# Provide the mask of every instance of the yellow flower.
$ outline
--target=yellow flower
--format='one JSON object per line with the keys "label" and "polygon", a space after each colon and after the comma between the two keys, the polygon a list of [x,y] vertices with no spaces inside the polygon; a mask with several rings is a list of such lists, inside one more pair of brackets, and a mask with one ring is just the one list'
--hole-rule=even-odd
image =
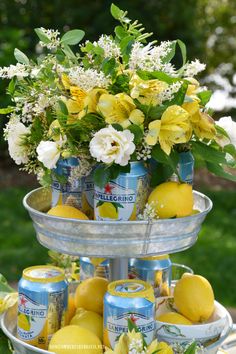
{"label": "yellow flower", "polygon": [[158,141],[162,149],[168,156],[171,151],[172,145],[180,143],[185,143],[189,141],[191,137],[192,131],[191,125],[189,120],[189,116],[188,112],[179,106],[173,105],[166,109],[162,116],[160,120],[152,121],[149,125],[149,131],[146,137],[146,141],[148,145],[155,145]]}
{"label": "yellow flower", "polygon": [[208,139],[210,140],[215,138],[216,134],[215,123],[213,119],[206,113],[198,111],[192,118],[192,124],[194,132],[200,140],[201,139]]}
{"label": "yellow flower", "polygon": [[134,99],[138,99],[141,104],[148,105],[157,105],[161,102],[158,98],[158,94],[159,94],[168,88],[168,84],[162,81],[156,79],[150,80],[143,80],[136,74],[134,74],[130,80],[131,96]]}
{"label": "yellow flower", "polygon": [[191,116],[192,116],[199,111],[200,107],[199,108],[199,103],[197,101],[193,100],[192,102],[186,102],[182,104],[182,108],[186,110],[189,114],[191,120]]}
{"label": "yellow flower", "polygon": [[169,345],[164,342],[157,342],[157,340],[154,340],[148,347],[146,353],[147,354],[151,354],[157,352],[160,354],[172,354],[174,353],[172,349]]}
{"label": "yellow flower", "polygon": [[64,72],[61,77],[61,81],[63,85],[66,90],[69,90],[71,85],[70,81],[68,77]]}
{"label": "yellow flower", "polygon": [[124,128],[126,128],[133,123],[134,124],[141,125],[144,121],[144,116],[143,112],[137,109],[131,97],[124,93],[120,93],[116,95],[106,94],[102,94],[99,99],[97,107],[98,112],[99,112],[104,116],[105,120],[108,124],[112,124],[116,123],[121,125]]}
{"label": "yellow flower", "polygon": [[129,350],[128,339],[128,337],[126,333],[123,333],[120,337],[118,342],[115,346],[114,350],[108,349],[107,348],[104,354],[128,354]]}

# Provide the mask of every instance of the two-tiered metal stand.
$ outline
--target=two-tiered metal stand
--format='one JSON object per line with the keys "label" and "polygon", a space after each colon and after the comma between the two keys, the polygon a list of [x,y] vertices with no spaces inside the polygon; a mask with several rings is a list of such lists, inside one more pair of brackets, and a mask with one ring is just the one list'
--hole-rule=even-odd
{"label": "two-tiered metal stand", "polygon": [[[170,254],[188,249],[195,243],[202,224],[206,216],[212,207],[212,202],[208,197],[198,192],[194,191],[194,209],[199,210],[199,213],[188,217],[172,219],[163,219],[152,221],[129,221],[125,222],[105,221],[99,221],[68,219],[51,216],[45,213],[51,207],[51,191],[48,189],[39,188],[34,190],[26,195],[23,202],[32,219],[39,243],[49,249],[71,255],[91,257],[101,257],[110,259],[110,280],[126,279],[128,274],[128,258],[136,258],[154,255]],[[16,309],[13,308],[6,313],[2,322],[2,328],[5,333],[10,339],[17,354],[50,353],[47,351],[39,349],[22,342],[16,338]],[[217,349],[227,336],[233,323],[229,317],[228,323],[218,342],[208,347],[207,353],[212,354],[217,352]]]}

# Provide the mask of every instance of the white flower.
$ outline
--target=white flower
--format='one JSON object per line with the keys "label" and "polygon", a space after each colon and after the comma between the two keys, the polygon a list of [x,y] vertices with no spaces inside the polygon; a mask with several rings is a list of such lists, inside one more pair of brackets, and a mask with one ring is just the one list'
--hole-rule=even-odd
{"label": "white flower", "polygon": [[53,142],[55,141],[41,141],[36,150],[38,155],[38,160],[43,163],[44,166],[49,169],[52,169],[56,167],[56,164],[60,157],[60,155],[61,141]]}
{"label": "white flower", "polygon": [[45,43],[41,41],[38,43],[43,47],[47,47],[49,49],[55,49],[59,46],[60,42],[60,37],[59,39],[60,33],[58,30],[48,29],[46,29],[42,27],[39,29],[45,34],[49,41],[49,43]]}
{"label": "white flower", "polygon": [[29,158],[28,156],[28,152],[27,148],[24,144],[24,139],[26,135],[30,133],[30,128],[27,127],[22,123],[18,121],[14,120],[9,122],[5,130],[6,137],[8,141],[8,145],[9,153],[11,157],[15,162],[18,165],[27,163]]}
{"label": "white flower", "polygon": [[121,52],[119,47],[111,37],[107,35],[103,35],[99,38],[98,42],[93,42],[93,45],[101,47],[104,51],[104,54],[105,58],[111,58],[113,57],[118,58],[121,56]]}
{"label": "white flower", "polygon": [[27,77],[29,74],[29,69],[26,65],[18,63],[15,65],[11,65],[8,67],[4,67],[0,68],[0,77],[3,78],[11,79],[16,76],[16,77],[20,78]]}
{"label": "white flower", "polygon": [[191,61],[190,63],[185,64],[184,69],[184,77],[191,77],[195,76],[200,72],[206,69],[206,64],[201,63],[198,59],[195,59],[195,61]]}
{"label": "white flower", "polygon": [[85,91],[89,91],[96,87],[103,88],[107,88],[111,81],[110,79],[105,76],[103,72],[98,72],[97,70],[93,69],[89,69],[85,70],[85,69],[79,66],[77,67],[71,68],[69,71],[69,75],[68,75],[71,82],[73,84],[80,87],[81,89]]}
{"label": "white flower", "polygon": [[90,143],[90,153],[98,162],[102,161],[106,164],[110,164],[114,162],[119,165],[124,166],[128,164],[130,157],[135,150],[135,145],[133,142],[134,136],[129,130],[119,131],[110,126],[102,129],[95,134]]}
{"label": "white flower", "polygon": [[228,138],[224,136],[221,140],[220,138],[219,144],[223,147],[226,145],[231,144],[235,146],[236,149],[236,122],[234,122],[230,116],[226,116],[228,117],[223,117],[219,119],[220,120],[215,122],[216,124],[217,125],[224,129],[228,135],[229,138]]}

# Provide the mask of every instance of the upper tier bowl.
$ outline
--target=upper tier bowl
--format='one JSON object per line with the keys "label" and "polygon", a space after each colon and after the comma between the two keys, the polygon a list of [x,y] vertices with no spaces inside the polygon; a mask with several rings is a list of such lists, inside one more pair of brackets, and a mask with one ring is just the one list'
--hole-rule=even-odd
{"label": "upper tier bowl", "polygon": [[32,218],[39,242],[44,246],[55,251],[72,255],[85,256],[92,256],[109,258],[126,257],[142,257],[146,256],[178,252],[190,247],[195,243],[202,224],[207,214],[212,209],[212,202],[208,197],[201,193],[194,191],[194,208],[200,211],[199,213],[188,217],[169,219],[161,219],[153,221],[122,221],[124,222],[84,220],[72,219],[51,216],[45,213],[50,209],[51,197],[51,193],[50,189],[38,188],[27,194],[24,198],[23,203]]}

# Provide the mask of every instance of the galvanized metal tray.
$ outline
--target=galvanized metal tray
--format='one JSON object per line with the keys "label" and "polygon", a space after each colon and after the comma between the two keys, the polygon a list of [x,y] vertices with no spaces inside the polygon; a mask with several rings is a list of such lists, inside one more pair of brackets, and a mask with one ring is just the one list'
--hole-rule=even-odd
{"label": "galvanized metal tray", "polygon": [[59,217],[51,216],[45,213],[50,209],[51,197],[51,190],[43,188],[39,188],[32,191],[25,196],[23,203],[31,216],[38,240],[45,247],[59,252],[74,255],[102,257],[110,258],[125,257],[131,257],[135,258],[144,256],[178,252],[190,247],[195,243],[202,224],[206,216],[212,207],[212,202],[208,197],[201,193],[194,191],[194,208],[199,210],[199,213],[188,217],[169,219],[161,219],[153,221],[127,221],[123,222],[68,219]]}
{"label": "galvanized metal tray", "polygon": [[[6,311],[1,321],[1,325],[2,329],[5,334],[10,340],[15,351],[15,354],[33,354],[37,353],[44,354],[56,354],[46,350],[40,349],[28,344],[23,342],[16,337],[16,328],[17,310],[17,306],[15,306]],[[207,347],[207,354],[217,354],[219,348],[223,343],[226,339],[230,333],[233,325],[232,320],[230,315],[228,313],[227,318],[227,322],[219,340]]]}

